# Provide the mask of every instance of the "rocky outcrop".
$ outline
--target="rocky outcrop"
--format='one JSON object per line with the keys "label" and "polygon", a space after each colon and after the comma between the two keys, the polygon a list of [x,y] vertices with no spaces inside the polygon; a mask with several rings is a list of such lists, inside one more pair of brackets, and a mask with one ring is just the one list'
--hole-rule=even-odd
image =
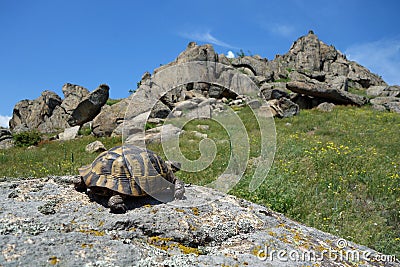
{"label": "rocky outcrop", "polygon": [[4,128],[0,127],[0,149],[6,149],[10,148],[14,146],[14,142],[12,134],[9,130]]}
{"label": "rocky outcrop", "polygon": [[323,42],[311,31],[305,36],[301,37],[293,43],[287,54],[279,55],[273,60],[268,62],[270,71],[274,73],[274,79],[288,78],[289,74],[294,71],[302,73],[312,79],[327,83],[328,87],[335,88],[334,84],[336,79],[347,79],[350,87],[367,89],[371,86],[386,85],[382,78],[355,62],[348,60],[340,51],[336,50],[334,46],[329,46]]}
{"label": "rocky outcrop", "polygon": [[68,83],[67,83],[63,85],[62,90],[64,97],[63,103],[61,104],[61,108],[63,109],[65,113],[71,115],[74,110],[82,100],[83,99],[89,95],[89,90],[81,86]]}
{"label": "rocky outcrop", "polygon": [[[127,109],[131,102],[131,98],[133,95],[111,106],[107,105],[103,106],[99,114],[94,118],[92,127],[92,131],[95,136],[100,137],[106,136],[110,136],[118,126],[124,122],[125,117]],[[138,115],[146,111],[145,105],[143,105],[139,110],[136,115]],[[149,107],[146,108],[149,109]]]}
{"label": "rocky outcrop", "polygon": [[[150,118],[163,119],[175,108],[174,114],[179,116],[178,104],[195,99],[226,99],[235,100],[238,95],[254,96],[258,95],[269,101],[276,117],[284,117],[298,114],[298,109],[313,108],[324,102],[339,104],[360,106],[369,103],[365,97],[350,93],[349,88],[363,90],[372,97],[400,97],[400,86],[388,86],[381,78],[355,62],[349,61],[344,54],[321,41],[311,30],[307,35],[303,36],[296,40],[286,54],[277,56],[272,61],[258,56],[247,56],[243,55],[229,60],[225,55],[218,55],[211,44],[199,45],[194,42],[189,43],[185,50],[172,62],[154,70],[153,74],[146,72],[140,81],[138,90],[131,96],[112,106],[104,105],[109,95],[109,86],[103,85],[91,92],[80,86],[67,83],[63,87],[64,101],[53,92],[45,91],[37,100],[24,100],[16,104],[10,124],[10,129],[15,132],[37,129],[42,132],[53,132],[92,121],[92,132],[96,136],[118,135],[125,126],[121,124],[151,110]],[[211,118],[211,113],[209,109],[197,103],[191,117]],[[391,101],[384,104],[375,104],[374,108],[398,112],[396,101]],[[219,82],[206,80],[211,77]],[[172,89],[165,93],[162,88]],[[238,81],[247,80],[238,86]],[[182,77],[193,78],[184,81]],[[183,66],[190,66],[187,70]],[[230,88],[236,85],[236,89]],[[128,108],[131,103],[135,104]]]}
{"label": "rocky outcrop", "polygon": [[17,128],[30,129],[38,129],[41,124],[46,120],[51,117],[55,108],[61,104],[61,98],[55,93],[51,91],[43,91],[41,96],[34,100],[23,100],[17,103],[14,108],[12,117],[9,124],[11,131],[16,132],[13,130]]}
{"label": "rocky outcrop", "polygon": [[111,106],[103,106],[99,114],[94,118],[92,127],[92,131],[95,136],[100,137],[106,136],[110,136],[114,130],[123,121],[127,105],[126,103],[122,101],[118,103]]}
{"label": "rocky outcrop", "polygon": [[375,97],[377,96],[382,97],[400,97],[400,87],[399,85],[396,85],[392,86],[374,86],[365,91],[368,96]]}
{"label": "rocky outcrop", "polygon": [[[110,214],[104,202],[92,202],[87,195],[75,191],[69,182],[74,177],[49,177],[38,179],[3,179],[0,183],[0,238],[2,242],[2,252],[0,256],[0,266],[49,266],[53,265],[68,266],[298,266],[351,266],[358,264],[365,266],[400,266],[396,263],[372,261],[378,252],[368,248],[298,223],[265,207],[218,192],[212,189],[194,185],[186,187],[185,199],[163,203],[144,197],[130,203],[128,212],[124,214]],[[359,255],[361,258],[340,257],[339,251],[346,255]],[[278,251],[285,251],[295,258],[291,259],[282,254],[278,255]]]}
{"label": "rocky outcrop", "polygon": [[400,113],[400,97],[377,97],[375,98],[370,100],[371,105],[372,104],[375,109],[384,111],[385,110],[393,112]]}
{"label": "rocky outcrop", "polygon": [[62,100],[56,93],[49,91],[44,91],[39,98],[32,100],[22,100],[15,105],[12,118],[10,121],[10,128],[13,132],[17,132],[33,130],[38,130],[44,133],[52,133],[61,131],[72,126],[81,125],[93,119],[99,113],[101,108],[107,101],[109,94],[109,87],[106,85],[101,85],[91,93],[86,88],[68,83],[63,86],[62,90],[65,98]]}
{"label": "rocky outcrop", "polygon": [[286,88],[296,93],[304,94],[310,96],[328,100],[328,101],[339,104],[351,104],[360,106],[366,104],[367,100],[365,97],[350,93],[346,91],[327,87],[326,84],[315,82],[317,83],[295,82],[288,82]]}

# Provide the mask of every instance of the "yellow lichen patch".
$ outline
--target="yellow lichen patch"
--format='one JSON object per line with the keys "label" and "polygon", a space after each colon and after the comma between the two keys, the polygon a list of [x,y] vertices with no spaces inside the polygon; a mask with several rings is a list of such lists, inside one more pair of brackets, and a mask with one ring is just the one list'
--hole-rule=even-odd
{"label": "yellow lichen patch", "polygon": [[309,243],[305,243],[300,246],[300,247],[305,249],[308,250],[310,249],[310,244]]}
{"label": "yellow lichen patch", "polygon": [[182,252],[182,253],[187,254],[192,254],[199,255],[200,253],[199,249],[198,248],[188,247],[190,246],[185,246],[181,244],[177,243],[179,244],[174,244],[170,245],[173,246],[177,245],[178,247]]}
{"label": "yellow lichen patch", "polygon": [[88,234],[96,236],[103,236],[106,234],[104,233],[106,232],[92,229],[82,229],[80,230],[79,231],[79,232]]}
{"label": "yellow lichen patch", "polygon": [[55,256],[51,256],[48,260],[48,261],[51,265],[55,265],[59,263],[60,261],[60,259]]}
{"label": "yellow lichen patch", "polygon": [[169,246],[169,244],[173,239],[171,238],[156,236],[148,238],[148,242],[149,244],[159,248],[163,250],[168,250]]}
{"label": "yellow lichen patch", "polygon": [[276,233],[272,231],[269,231],[268,234],[275,237],[276,235]]}
{"label": "yellow lichen patch", "polygon": [[149,244],[165,251],[171,250],[172,249],[177,248],[184,254],[193,254],[197,255],[201,254],[198,248],[190,247],[173,241],[173,238],[155,236],[149,238],[148,241]]}
{"label": "yellow lichen patch", "polygon": [[93,244],[88,244],[84,243],[80,246],[83,248],[93,248]]}
{"label": "yellow lichen patch", "polygon": [[199,214],[199,209],[197,207],[193,207],[192,210],[194,215],[198,216]]}
{"label": "yellow lichen patch", "polygon": [[265,252],[264,255],[259,255],[259,253],[262,248],[262,247],[258,245],[256,246],[252,249],[251,254],[255,255],[256,256],[265,256]]}
{"label": "yellow lichen patch", "polygon": [[174,209],[178,212],[185,212],[183,209],[176,208]]}
{"label": "yellow lichen patch", "polygon": [[127,230],[130,232],[136,231],[136,228],[134,227],[132,227]]}
{"label": "yellow lichen patch", "polygon": [[104,221],[100,221],[98,225],[98,227],[100,227],[104,225]]}
{"label": "yellow lichen patch", "polygon": [[323,247],[325,246],[319,245],[315,247],[315,250],[319,252],[322,252],[327,250],[327,248]]}
{"label": "yellow lichen patch", "polygon": [[142,207],[151,208],[153,206],[150,204],[146,204]]}
{"label": "yellow lichen patch", "polygon": [[302,243],[306,242],[306,240],[304,236],[303,236],[298,232],[297,232],[293,235],[293,239],[296,244],[298,243]]}

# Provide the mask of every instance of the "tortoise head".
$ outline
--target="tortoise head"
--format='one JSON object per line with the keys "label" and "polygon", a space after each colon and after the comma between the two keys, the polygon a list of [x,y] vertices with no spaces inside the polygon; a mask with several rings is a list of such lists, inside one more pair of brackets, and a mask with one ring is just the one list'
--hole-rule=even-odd
{"label": "tortoise head", "polygon": [[168,167],[169,168],[173,171],[171,172],[175,172],[174,173],[180,170],[181,168],[181,163],[176,161],[170,160],[171,161],[166,161],[166,163]]}

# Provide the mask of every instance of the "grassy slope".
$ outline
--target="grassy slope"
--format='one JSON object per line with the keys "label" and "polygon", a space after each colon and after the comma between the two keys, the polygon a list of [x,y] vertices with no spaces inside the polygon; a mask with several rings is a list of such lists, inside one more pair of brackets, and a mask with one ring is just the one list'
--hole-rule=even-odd
{"label": "grassy slope", "polygon": [[[267,206],[303,223],[376,249],[386,254],[395,254],[400,258],[400,176],[400,115],[391,113],[374,111],[368,107],[359,108],[351,107],[336,107],[332,113],[324,113],[313,110],[303,110],[299,116],[276,121],[277,137],[277,149],[274,163],[266,180],[253,194],[247,190],[254,168],[249,164],[245,176],[230,193]],[[84,150],[85,145],[95,139],[92,137],[85,137],[74,141],[45,143],[34,149],[15,148],[7,151],[0,151],[0,176],[24,177],[29,176],[37,177],[55,174],[77,174],[77,168],[92,161],[96,155],[88,155]],[[197,174],[180,172],[179,176],[188,183],[207,184],[225,170],[229,149],[228,136],[217,123],[210,121],[193,122],[186,126],[186,132],[181,139],[181,149],[188,158],[195,159],[201,154],[196,150],[199,141],[190,130],[198,130],[196,124],[210,124],[210,130],[206,132],[209,138],[216,140],[218,155],[211,167]],[[243,117],[251,140],[251,157],[257,156],[260,139],[259,134],[247,111],[243,110],[240,114]],[[120,139],[106,138],[100,140],[109,148],[120,143]],[[161,153],[163,149],[158,145],[152,145],[151,149]]]}

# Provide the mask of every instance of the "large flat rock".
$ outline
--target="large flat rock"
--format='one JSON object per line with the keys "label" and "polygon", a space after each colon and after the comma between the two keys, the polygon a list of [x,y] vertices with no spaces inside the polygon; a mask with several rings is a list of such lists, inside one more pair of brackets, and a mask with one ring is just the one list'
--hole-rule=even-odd
{"label": "large flat rock", "polygon": [[[296,222],[265,207],[215,191],[211,189],[193,185],[186,188],[186,199],[162,204],[148,198],[138,198],[126,214],[110,214],[108,208],[96,202],[91,202],[86,194],[76,192],[70,183],[71,177],[48,177],[39,179],[4,179],[0,184],[0,237],[1,243],[0,266],[207,266],[355,266],[400,266],[398,263],[369,261],[362,256],[368,254],[370,259],[379,254],[372,250]],[[361,256],[358,261],[345,256],[349,253]],[[286,251],[290,253],[285,256],[279,251]],[[296,257],[306,256],[305,260]]]}

